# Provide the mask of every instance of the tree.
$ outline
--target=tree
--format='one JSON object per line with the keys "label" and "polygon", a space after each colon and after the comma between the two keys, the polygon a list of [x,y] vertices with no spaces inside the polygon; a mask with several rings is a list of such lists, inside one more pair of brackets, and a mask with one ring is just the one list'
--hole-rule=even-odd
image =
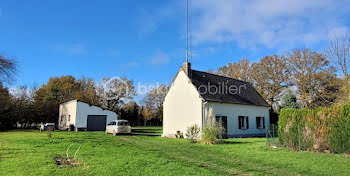
{"label": "tree", "polygon": [[80,90],[83,86],[72,76],[62,76],[60,77],[51,77],[48,82],[48,83],[43,85],[38,89],[34,98],[34,103],[36,108],[39,113],[37,120],[40,122],[58,122],[58,116],[59,104],[72,100],[79,98],[79,92],[81,91],[85,93],[84,90]]}
{"label": "tree", "polygon": [[9,92],[7,88],[3,87],[2,83],[0,81],[0,129],[7,129],[13,127],[13,126],[16,122],[16,120],[12,118],[11,113],[11,97]]}
{"label": "tree", "polygon": [[79,87],[77,91],[74,96],[77,100],[87,103],[91,105],[97,106],[101,106],[101,102],[100,98],[97,93],[96,85],[93,79],[92,78],[88,78],[88,79],[83,76],[81,79],[77,80],[77,82]]}
{"label": "tree", "polygon": [[323,99],[319,99],[318,96],[323,95],[319,92],[327,93],[327,86],[333,81],[327,81],[333,79],[335,75],[335,69],[329,65],[329,61],[327,60],[325,55],[306,49],[301,50],[297,49],[288,54],[287,63],[288,61],[288,66],[291,72],[291,78],[292,82],[297,88],[297,93],[300,97],[300,101],[303,107],[313,107],[312,104],[317,100],[325,101]]}
{"label": "tree", "polygon": [[346,33],[337,32],[332,34],[331,38],[329,40],[329,45],[327,49],[327,53],[328,55],[334,62],[342,72],[345,77],[349,77],[349,71],[348,71],[350,63],[350,34],[346,32]]}
{"label": "tree", "polygon": [[242,58],[242,59],[235,63],[228,63],[228,65],[221,67],[218,69],[217,74],[224,76],[233,78],[245,81],[250,82],[251,69],[250,64],[248,59]]}
{"label": "tree", "polygon": [[12,101],[12,115],[15,120],[21,125],[22,125],[21,128],[26,128],[28,123],[29,124],[37,122],[36,116],[37,112],[34,106],[34,98],[36,90],[36,87],[34,86],[31,88],[27,86],[20,86],[14,90],[12,94],[13,94]]}
{"label": "tree", "polygon": [[286,63],[285,58],[278,55],[273,55],[271,56],[267,56],[263,57],[260,61],[252,64],[251,66],[252,70],[251,75],[251,79],[254,86],[257,90],[269,104],[273,107],[276,112],[278,111],[278,106],[277,102],[279,101],[279,96],[285,87],[289,86],[289,74],[290,72],[288,68]]}
{"label": "tree", "polygon": [[140,117],[140,108],[136,102],[132,101],[130,101],[130,102],[123,105],[121,109],[121,118],[129,121],[130,122],[135,122],[141,120]]}
{"label": "tree", "polygon": [[163,105],[164,99],[166,95],[168,88],[164,85],[160,85],[159,87],[151,90],[144,99],[143,102],[143,103],[145,107],[144,112],[147,116],[145,116],[149,118],[150,113],[152,117],[151,118],[157,119],[160,121],[164,120],[163,119]]}
{"label": "tree", "polygon": [[16,68],[17,66],[17,62],[14,58],[10,58],[6,57],[2,54],[0,54],[0,82],[5,83],[10,83],[12,82],[14,78],[13,78],[17,70]]}
{"label": "tree", "polygon": [[288,90],[285,94],[282,99],[281,108],[293,108],[297,109],[301,107],[299,103],[297,102],[297,98],[295,94],[290,90]]}
{"label": "tree", "polygon": [[342,71],[344,77],[343,81],[344,83],[342,91],[342,95],[344,95],[340,98],[344,100],[342,101],[349,101],[350,99],[350,88],[349,75],[350,55],[350,34],[348,33],[334,32],[328,42],[329,45],[327,49],[327,53],[328,55],[339,69]]}
{"label": "tree", "polygon": [[98,95],[100,96],[101,100],[101,104],[103,108],[113,111],[117,112],[121,107],[127,99],[128,100],[133,99],[133,96],[137,95],[136,94],[135,89],[133,84],[133,80],[129,80],[125,77],[119,78],[111,78],[107,77],[102,79],[102,83],[98,86]]}

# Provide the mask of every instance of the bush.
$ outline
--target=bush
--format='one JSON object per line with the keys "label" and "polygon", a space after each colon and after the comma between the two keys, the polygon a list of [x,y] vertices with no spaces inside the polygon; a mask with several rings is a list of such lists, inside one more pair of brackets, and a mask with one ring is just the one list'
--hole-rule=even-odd
{"label": "bush", "polygon": [[197,124],[194,125],[187,128],[185,136],[186,136],[191,143],[195,143],[199,138],[200,132],[200,126],[199,128]]}
{"label": "bush", "polygon": [[202,143],[207,145],[216,144],[219,142],[218,137],[218,136],[220,132],[220,127],[218,123],[216,122],[212,122],[214,123],[207,123],[207,125],[203,128],[202,135]]}
{"label": "bush", "polygon": [[279,137],[282,145],[288,148],[303,150],[310,150],[323,151],[327,150],[339,153],[350,153],[350,104],[346,104],[344,105],[337,105],[330,107],[323,107],[315,109],[282,109],[279,118]]}

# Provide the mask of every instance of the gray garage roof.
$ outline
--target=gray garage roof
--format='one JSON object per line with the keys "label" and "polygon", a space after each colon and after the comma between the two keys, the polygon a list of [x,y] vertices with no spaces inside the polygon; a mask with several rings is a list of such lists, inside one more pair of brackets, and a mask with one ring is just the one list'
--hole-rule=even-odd
{"label": "gray garage roof", "polygon": [[251,84],[247,82],[227,77],[221,76],[214,74],[193,70],[191,70],[191,76],[192,82],[195,86],[203,98],[207,101],[219,102],[226,103],[236,104],[253,105],[259,106],[270,107],[270,106]]}

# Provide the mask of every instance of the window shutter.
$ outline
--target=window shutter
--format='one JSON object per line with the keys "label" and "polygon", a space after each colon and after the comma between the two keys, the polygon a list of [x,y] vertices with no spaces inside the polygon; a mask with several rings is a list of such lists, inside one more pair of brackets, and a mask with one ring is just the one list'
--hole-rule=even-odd
{"label": "window shutter", "polygon": [[256,126],[257,130],[259,127],[260,121],[259,117],[256,117]]}
{"label": "window shutter", "polygon": [[265,130],[265,117],[262,117],[263,121],[263,127]]}
{"label": "window shutter", "polygon": [[241,128],[241,123],[242,125],[241,121],[241,117],[238,117],[238,126],[240,130]]}
{"label": "window shutter", "polygon": [[246,117],[246,121],[247,125],[246,123],[246,129],[249,129],[249,120],[247,115]]}

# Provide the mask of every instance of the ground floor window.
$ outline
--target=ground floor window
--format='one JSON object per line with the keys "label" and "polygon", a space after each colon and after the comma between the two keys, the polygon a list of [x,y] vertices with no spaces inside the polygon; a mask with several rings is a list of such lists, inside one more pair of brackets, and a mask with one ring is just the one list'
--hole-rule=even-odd
{"label": "ground floor window", "polygon": [[256,117],[256,128],[259,129],[265,129],[265,118],[263,117]]}
{"label": "ground floor window", "polygon": [[244,129],[249,129],[249,121],[248,116],[238,116],[239,129],[246,130]]}

